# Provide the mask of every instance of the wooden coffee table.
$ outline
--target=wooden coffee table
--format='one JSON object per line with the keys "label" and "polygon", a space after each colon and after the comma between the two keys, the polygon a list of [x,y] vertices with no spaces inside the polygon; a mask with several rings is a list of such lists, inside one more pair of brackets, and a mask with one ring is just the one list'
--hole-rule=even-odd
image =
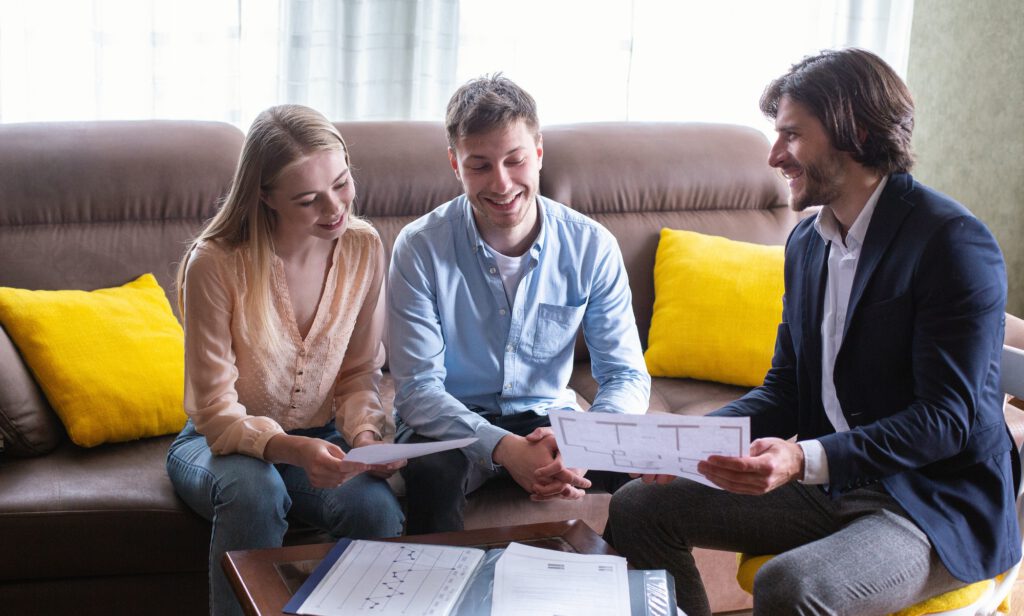
{"label": "wooden coffee table", "polygon": [[[245,612],[251,616],[279,615],[290,598],[334,544],[321,543],[277,548],[226,552],[223,558],[222,565]],[[575,553],[616,555],[616,551],[582,521],[570,521],[513,526],[446,533],[404,536],[385,540],[397,542],[497,548],[506,546],[513,541],[539,547]]]}

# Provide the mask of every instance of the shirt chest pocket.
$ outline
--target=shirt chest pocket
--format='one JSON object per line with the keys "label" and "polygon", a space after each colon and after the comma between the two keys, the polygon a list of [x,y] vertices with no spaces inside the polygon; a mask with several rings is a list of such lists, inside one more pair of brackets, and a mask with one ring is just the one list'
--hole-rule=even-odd
{"label": "shirt chest pocket", "polygon": [[535,357],[542,358],[550,358],[573,346],[585,309],[585,305],[577,306],[569,306],[546,304],[538,304],[537,321],[533,341],[533,352]]}

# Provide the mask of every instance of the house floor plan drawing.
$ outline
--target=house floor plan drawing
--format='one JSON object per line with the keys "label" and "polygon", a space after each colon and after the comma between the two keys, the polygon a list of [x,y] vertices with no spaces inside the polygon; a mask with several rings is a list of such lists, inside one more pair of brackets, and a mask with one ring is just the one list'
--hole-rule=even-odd
{"label": "house floor plan drawing", "polygon": [[712,486],[696,469],[697,463],[711,455],[748,456],[750,436],[749,418],[690,416],[663,414],[636,415],[563,411],[550,411],[551,424],[565,465],[569,467],[634,473],[678,475]]}

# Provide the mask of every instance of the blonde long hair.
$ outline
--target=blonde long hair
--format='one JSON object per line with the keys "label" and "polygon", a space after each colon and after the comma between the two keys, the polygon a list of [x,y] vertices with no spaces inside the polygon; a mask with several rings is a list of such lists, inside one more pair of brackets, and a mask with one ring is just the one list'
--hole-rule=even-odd
{"label": "blonde long hair", "polygon": [[206,226],[188,246],[177,272],[177,298],[180,312],[184,318],[184,294],[185,274],[190,256],[197,245],[205,241],[217,241],[226,247],[242,250],[247,266],[247,292],[242,306],[247,322],[252,325],[254,339],[261,348],[272,351],[280,347],[280,333],[273,318],[273,294],[274,249],[272,235],[276,222],[276,213],[263,202],[260,194],[270,191],[283,170],[296,161],[317,151],[340,150],[345,153],[345,162],[349,164],[348,148],[336,127],[320,113],[305,106],[289,104],[272,107],[258,114],[246,136],[231,186],[222,206]]}

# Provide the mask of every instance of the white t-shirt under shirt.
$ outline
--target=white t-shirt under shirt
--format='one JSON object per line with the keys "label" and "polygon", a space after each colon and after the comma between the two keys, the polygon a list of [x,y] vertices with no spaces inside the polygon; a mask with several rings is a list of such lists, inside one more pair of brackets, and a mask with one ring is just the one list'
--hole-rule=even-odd
{"label": "white t-shirt under shirt", "polygon": [[529,251],[518,257],[512,257],[504,255],[485,243],[489,255],[493,257],[501,277],[506,296],[509,306],[514,306],[516,291],[520,282],[526,273],[526,269],[529,259]]}

